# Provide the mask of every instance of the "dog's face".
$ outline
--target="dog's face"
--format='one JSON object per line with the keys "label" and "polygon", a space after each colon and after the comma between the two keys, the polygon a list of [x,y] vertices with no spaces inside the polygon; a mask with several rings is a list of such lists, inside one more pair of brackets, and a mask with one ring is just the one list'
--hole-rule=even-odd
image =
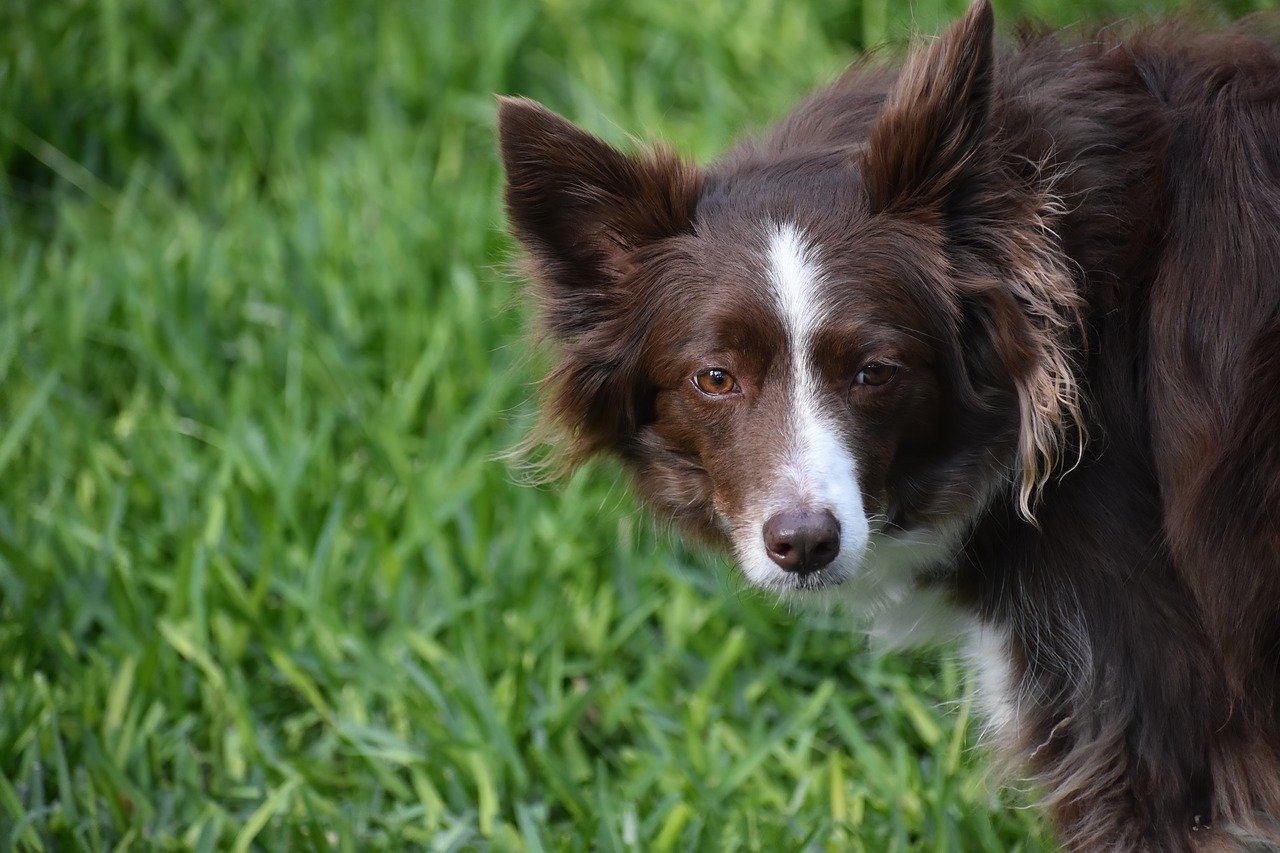
{"label": "dog's face", "polygon": [[531,260],[544,329],[558,346],[558,362],[548,381],[547,411],[580,455],[610,452],[625,460],[648,501],[692,532],[732,548],[748,581],[782,593],[848,586],[870,597],[938,560],[1002,479],[1012,478],[1026,504],[1065,420],[1055,329],[1035,318],[1048,299],[1040,289],[1056,275],[1032,198],[1015,202],[983,155],[992,46],[990,9],[982,5],[930,49],[911,60],[864,139],[748,150],[703,173],[661,151],[644,159],[624,155],[530,101],[503,100],[500,123],[509,216]]}
{"label": "dog's face", "polygon": [[[695,232],[673,239],[631,281],[645,282],[651,318],[648,339],[637,349],[646,392],[633,442],[620,448],[640,474],[640,486],[657,504],[731,546],[747,579],[772,590],[817,590],[854,578],[868,566],[869,550],[883,548],[888,538],[955,514],[962,481],[945,488],[920,488],[951,453],[943,428],[951,390],[955,308],[937,287],[942,267],[937,235],[917,227],[873,221],[857,203],[857,172],[842,172],[851,215],[804,221],[786,216],[791,208],[766,176],[719,191],[713,175],[702,186]],[[843,249],[845,239],[856,241],[857,254]],[[932,243],[923,264],[914,261]]]}

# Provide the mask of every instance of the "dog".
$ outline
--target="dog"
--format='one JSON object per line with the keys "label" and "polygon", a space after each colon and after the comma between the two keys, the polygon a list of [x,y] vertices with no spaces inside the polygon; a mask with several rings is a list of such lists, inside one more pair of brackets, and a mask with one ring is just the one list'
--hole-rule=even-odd
{"label": "dog", "polygon": [[731,551],[748,583],[792,600],[838,599],[870,619],[871,630],[891,643],[964,630],[995,741],[1043,791],[1045,809],[1068,849],[1198,850],[1280,846],[1280,43],[1252,18],[1217,32],[1185,21],[1079,35],[1027,30],[1007,43],[997,37],[990,3],[984,0],[897,69],[857,63],[764,134],[702,169],[665,149],[624,154],[529,99],[500,99],[499,132],[509,226],[524,250],[542,329],[556,354],[543,388],[544,431],[570,464],[601,453],[621,460],[647,503],[696,538]]}

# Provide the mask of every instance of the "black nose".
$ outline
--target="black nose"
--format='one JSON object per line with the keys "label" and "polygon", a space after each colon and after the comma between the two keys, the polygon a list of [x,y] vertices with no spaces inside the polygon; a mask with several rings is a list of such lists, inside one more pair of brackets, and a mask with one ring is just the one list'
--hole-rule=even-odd
{"label": "black nose", "polygon": [[773,515],[764,523],[763,534],[768,555],[775,563],[788,572],[805,573],[816,571],[832,562],[839,552],[840,540],[840,527],[832,513],[826,510],[784,510]]}

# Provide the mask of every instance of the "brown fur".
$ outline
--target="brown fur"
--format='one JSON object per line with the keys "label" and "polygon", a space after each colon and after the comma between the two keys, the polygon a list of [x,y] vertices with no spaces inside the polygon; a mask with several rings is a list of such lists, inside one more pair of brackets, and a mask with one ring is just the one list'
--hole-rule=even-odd
{"label": "brown fur", "polygon": [[[965,18],[895,72],[858,67],[806,100],[765,139],[747,142],[704,171],[664,153],[627,157],[529,101],[504,100],[499,111],[511,226],[531,257],[543,325],[558,349],[544,408],[579,457],[606,451],[624,460],[649,502],[696,536],[739,549],[757,533],[743,527],[791,440],[795,392],[779,365],[809,357],[844,446],[857,449],[857,482],[874,538],[961,531],[915,578],[1006,639],[1015,713],[1003,738],[1045,791],[1045,805],[1069,849],[1213,850],[1280,845],[1280,45],[1245,25],[1214,34],[1182,21],[1123,36],[1027,34],[1012,48],[994,41],[991,7],[979,0]],[[811,240],[829,310],[807,353],[794,354],[769,300],[761,226],[790,221]],[[689,384],[706,365],[731,372],[736,394],[712,399]],[[897,369],[894,380],[872,389],[854,379],[862,365],[886,363]],[[843,581],[815,572],[799,590]]]}

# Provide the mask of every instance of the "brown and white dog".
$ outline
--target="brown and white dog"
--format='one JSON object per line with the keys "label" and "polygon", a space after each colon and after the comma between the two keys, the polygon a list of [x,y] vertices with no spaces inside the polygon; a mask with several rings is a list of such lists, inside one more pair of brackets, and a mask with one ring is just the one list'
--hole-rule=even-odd
{"label": "brown and white dog", "polygon": [[1172,23],[1125,36],[1028,34],[1009,47],[994,42],[992,8],[980,0],[961,21],[894,71],[859,65],[808,99],[768,134],[702,170],[666,152],[626,156],[529,100],[501,100],[500,131],[510,226],[527,251],[544,329],[558,353],[546,386],[545,412],[574,460],[602,452],[622,459],[647,502],[697,536],[732,549],[748,582],[788,597],[838,597],[872,617],[874,632],[937,631],[964,622],[998,739],[1030,768],[1066,845],[1076,849],[1167,850],[1280,846],[1280,43],[1244,24],[1215,34]]}

